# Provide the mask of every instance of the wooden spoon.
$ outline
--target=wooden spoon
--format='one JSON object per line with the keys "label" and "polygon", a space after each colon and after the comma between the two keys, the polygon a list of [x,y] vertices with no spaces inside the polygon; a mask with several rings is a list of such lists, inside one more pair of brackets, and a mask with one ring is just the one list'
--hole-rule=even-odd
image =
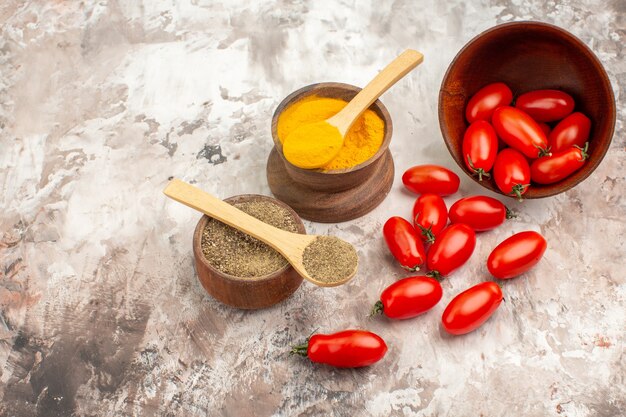
{"label": "wooden spoon", "polygon": [[337,155],[343,144],[344,138],[352,125],[370,105],[394,84],[423,61],[423,55],[415,50],[408,49],[396,58],[381,71],[339,112],[326,120],[300,126],[292,131],[285,139],[283,145],[283,152],[287,160],[294,165],[307,169],[319,168],[327,164]]}
{"label": "wooden spoon", "polygon": [[[181,180],[173,179],[164,190],[164,194],[170,198],[231,226],[267,244],[283,255],[287,260],[302,277],[319,286],[329,287],[344,284],[356,274],[357,268],[356,262],[353,270],[345,277],[334,277],[330,282],[314,278],[306,269],[303,262],[303,254],[306,248],[318,238],[326,239],[330,238],[326,236],[307,235],[288,232],[269,225],[249,215],[229,204]],[[334,264],[337,260],[337,253],[331,253],[323,261],[330,265]],[[356,252],[352,246],[347,243],[349,249],[353,250],[356,257]]]}

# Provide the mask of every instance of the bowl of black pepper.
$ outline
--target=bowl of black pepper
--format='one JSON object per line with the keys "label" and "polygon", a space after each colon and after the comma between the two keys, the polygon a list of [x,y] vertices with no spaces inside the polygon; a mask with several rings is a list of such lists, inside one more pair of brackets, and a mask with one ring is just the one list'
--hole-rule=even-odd
{"label": "bowl of black pepper", "polygon": [[[193,248],[196,270],[200,283],[211,296],[224,304],[243,309],[258,309],[271,306],[285,299],[295,292],[301,284],[303,279],[291,266],[283,256],[263,242],[205,215],[198,221],[193,238]],[[291,232],[307,234],[299,215],[287,205],[280,201],[270,197],[261,195],[246,194],[232,197],[224,200],[235,207],[256,218],[275,227]]]}

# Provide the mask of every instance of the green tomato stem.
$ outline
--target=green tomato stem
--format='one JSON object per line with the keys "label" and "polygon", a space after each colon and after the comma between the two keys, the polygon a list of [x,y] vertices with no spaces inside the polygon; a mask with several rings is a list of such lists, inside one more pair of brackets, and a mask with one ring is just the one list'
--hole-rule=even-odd
{"label": "green tomato stem", "polygon": [[516,212],[512,210],[505,206],[506,214],[506,219],[510,219],[517,218],[518,216]]}
{"label": "green tomato stem", "polygon": [[383,301],[378,300],[374,305],[371,311],[369,316],[371,317],[374,316],[378,314],[382,314],[384,310],[384,306],[382,302]]}
{"label": "green tomato stem", "polygon": [[586,142],[584,146],[584,148],[582,148],[576,145],[574,145],[574,147],[580,150],[582,159],[578,160],[581,162],[582,162],[589,158],[588,147],[589,142]]}
{"label": "green tomato stem", "polygon": [[294,355],[293,354],[305,357],[307,356],[308,346],[308,338],[307,341],[303,344],[297,345],[292,347],[290,354]]}

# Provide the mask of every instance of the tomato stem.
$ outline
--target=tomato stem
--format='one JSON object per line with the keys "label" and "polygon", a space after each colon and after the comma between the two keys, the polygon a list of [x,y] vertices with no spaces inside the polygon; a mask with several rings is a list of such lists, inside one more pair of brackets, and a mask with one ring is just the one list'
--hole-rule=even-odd
{"label": "tomato stem", "polygon": [[421,233],[425,239],[426,242],[431,244],[435,241],[435,237],[433,233],[432,232],[432,222],[431,225],[427,228],[425,228],[421,225],[416,223],[416,224],[419,228],[421,231]]}
{"label": "tomato stem", "polygon": [[293,346],[290,352],[290,354],[294,354],[306,357],[307,356],[308,348],[308,338],[304,344],[302,344]]}
{"label": "tomato stem", "polygon": [[478,175],[479,181],[482,181],[483,176],[487,177],[488,179],[491,175],[482,168],[477,168],[475,167],[469,154],[467,154],[467,157],[468,163],[470,167],[473,172],[473,175]]}
{"label": "tomato stem", "polygon": [[512,210],[505,206],[506,214],[506,219],[510,219],[517,218],[518,216],[516,212]]}
{"label": "tomato stem", "polygon": [[551,151],[550,153],[551,147],[549,147],[543,148],[537,145],[533,145],[539,150],[538,157],[551,156],[553,156],[552,155]]}
{"label": "tomato stem", "polygon": [[589,142],[586,142],[584,146],[584,148],[582,148],[576,145],[573,145],[573,146],[581,151],[581,156],[583,158],[578,161],[581,162],[582,162],[589,158],[588,147]]}
{"label": "tomato stem", "polygon": [[521,202],[523,201],[522,194],[525,190],[525,187],[527,187],[531,184],[518,184],[516,183],[512,188],[511,193],[510,191],[509,195],[517,197],[518,201]]}
{"label": "tomato stem", "polygon": [[405,265],[401,265],[401,267],[409,272],[416,272],[420,270],[420,269],[419,265],[414,265],[416,266],[410,267]]}
{"label": "tomato stem", "polygon": [[435,270],[429,272],[425,275],[440,281],[443,279],[443,278],[439,272]]}
{"label": "tomato stem", "polygon": [[371,311],[369,316],[371,317],[374,316],[378,314],[382,314],[384,310],[384,306],[382,302],[383,301],[378,300],[374,305]]}

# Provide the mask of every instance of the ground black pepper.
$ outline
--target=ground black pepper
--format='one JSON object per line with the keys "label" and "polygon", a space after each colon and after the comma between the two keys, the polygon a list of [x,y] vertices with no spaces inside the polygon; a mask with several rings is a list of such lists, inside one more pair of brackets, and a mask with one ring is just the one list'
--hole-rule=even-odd
{"label": "ground black pepper", "polygon": [[357,266],[358,258],[357,254],[353,246],[346,242],[336,237],[326,236],[318,236],[315,240],[306,247],[303,254],[303,263],[307,273],[317,280],[328,283],[344,281],[348,277],[353,274]]}
{"label": "ground black pepper", "polygon": [[[208,262],[217,269],[228,274],[244,278],[251,278],[263,276],[278,270],[288,264],[286,259],[276,251],[264,243],[250,236],[214,219],[210,219],[203,230],[201,244],[203,253]],[[258,200],[234,204],[235,207],[264,222],[281,229],[292,232],[297,232],[297,224],[288,210],[267,200]]]}

